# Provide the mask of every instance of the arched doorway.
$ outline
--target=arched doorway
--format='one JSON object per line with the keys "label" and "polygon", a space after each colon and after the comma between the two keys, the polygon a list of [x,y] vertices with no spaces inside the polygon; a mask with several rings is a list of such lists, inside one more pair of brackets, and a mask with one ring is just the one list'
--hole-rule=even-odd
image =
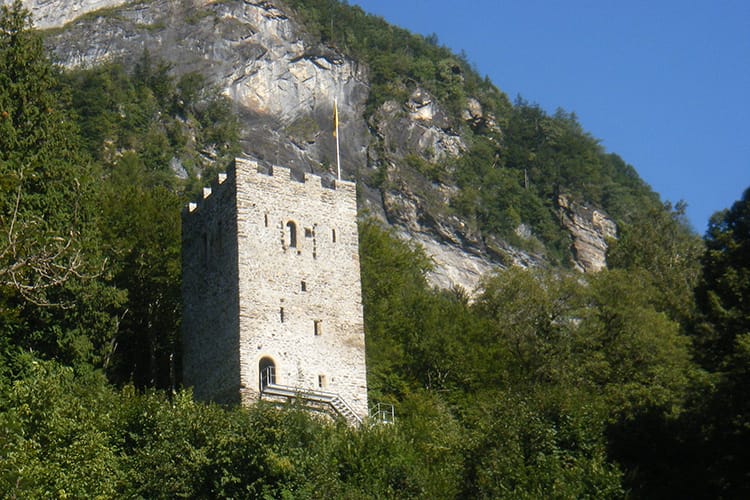
{"label": "arched doorway", "polygon": [[275,364],[272,359],[267,357],[263,357],[259,363],[259,378],[260,390],[262,391],[270,384],[275,384]]}

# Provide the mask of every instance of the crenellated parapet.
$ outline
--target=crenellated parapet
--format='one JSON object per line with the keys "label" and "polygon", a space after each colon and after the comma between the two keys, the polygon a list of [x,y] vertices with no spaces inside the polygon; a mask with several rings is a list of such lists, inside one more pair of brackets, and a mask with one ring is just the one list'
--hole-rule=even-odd
{"label": "crenellated parapet", "polygon": [[[249,182],[261,185],[283,189],[287,187],[303,194],[314,196],[324,192],[333,192],[334,197],[350,200],[352,195],[356,196],[356,183],[349,181],[337,179],[326,183],[322,176],[311,173],[305,173],[302,179],[295,177],[290,168],[286,167],[273,165],[266,170],[255,160],[236,158],[224,173],[219,173],[217,178],[213,180],[209,186],[203,188],[202,196],[199,200],[188,203],[185,208],[186,213],[193,213],[205,203],[210,203],[219,196],[222,190],[231,189],[237,184],[238,179],[242,182]],[[212,198],[213,192],[218,194]]]}

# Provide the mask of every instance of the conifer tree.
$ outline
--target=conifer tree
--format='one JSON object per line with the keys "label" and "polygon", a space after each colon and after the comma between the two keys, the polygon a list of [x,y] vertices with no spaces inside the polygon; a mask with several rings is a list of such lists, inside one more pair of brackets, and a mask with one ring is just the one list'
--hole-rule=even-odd
{"label": "conifer tree", "polygon": [[82,154],[76,129],[67,112],[67,103],[58,87],[56,70],[44,54],[41,38],[33,28],[29,12],[17,0],[10,6],[2,6],[0,17],[0,326],[13,337],[1,339],[17,346],[69,360],[88,358],[106,342],[113,322],[103,310],[112,290],[91,278],[101,274],[102,262],[97,256],[93,218],[95,214],[93,166]]}
{"label": "conifer tree", "polygon": [[70,125],[60,107],[52,67],[43,54],[41,40],[31,29],[30,15],[22,8],[19,0],[11,7],[3,6],[0,18],[0,173],[3,179],[0,217],[2,222],[0,274],[3,286],[27,300],[39,305],[49,305],[53,300],[47,291],[84,271],[80,253],[78,219],[82,180],[73,167],[79,163]]}

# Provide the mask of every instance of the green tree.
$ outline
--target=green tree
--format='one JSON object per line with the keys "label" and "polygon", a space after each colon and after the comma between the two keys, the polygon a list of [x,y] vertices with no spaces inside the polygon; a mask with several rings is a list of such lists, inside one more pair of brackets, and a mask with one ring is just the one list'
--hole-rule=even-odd
{"label": "green tree", "polygon": [[745,334],[750,334],[750,310],[748,306],[750,295],[750,188],[744,192],[742,199],[733,204],[731,208],[712,215],[705,238],[706,250],[702,260],[703,270],[697,294],[699,304],[705,318],[697,341],[701,347],[700,354],[706,367],[714,371],[723,369],[734,351],[738,337]]}
{"label": "green tree", "polygon": [[32,30],[29,14],[22,7],[19,0],[11,6],[3,5],[0,14],[0,167],[2,194],[0,209],[3,230],[0,245],[0,278],[7,293],[16,294],[29,302],[45,305],[56,301],[46,292],[86,271],[81,254],[81,200],[85,190],[85,170],[78,167],[82,161],[75,142],[75,132],[64,110],[64,104],[56,90],[56,81],[52,67],[44,55],[40,37]]}
{"label": "green tree", "polygon": [[117,165],[102,188],[102,207],[104,225],[101,229],[103,250],[112,262],[110,268],[113,282],[119,289],[127,292],[127,301],[121,310],[110,364],[107,368],[111,379],[116,383],[132,382],[138,387],[174,387],[179,370],[179,330],[181,310],[180,210],[183,202],[179,196],[152,179],[161,177],[161,173],[150,171],[134,153],[126,153],[119,158]]}
{"label": "green tree", "polygon": [[[71,95],[76,118],[85,136],[85,144],[92,156],[98,159],[104,172],[97,183],[96,204],[99,208],[100,249],[108,264],[106,279],[125,295],[118,306],[108,309],[117,320],[117,334],[110,344],[110,353],[103,363],[111,380],[117,383],[131,382],[140,388],[147,386],[172,387],[179,373],[180,261],[180,214],[182,194],[200,188],[212,172],[223,169],[225,159],[233,155],[237,145],[237,121],[225,98],[215,89],[205,88],[205,80],[197,74],[185,74],[176,82],[169,72],[169,65],[153,60],[146,50],[131,74],[118,62],[87,70],[78,70],[65,74],[63,80]],[[181,166],[188,178],[178,178],[170,166]],[[214,156],[213,160],[207,159],[206,152]]]}
{"label": "green tree", "polygon": [[104,263],[99,253],[96,226],[95,194],[97,171],[80,150],[76,128],[67,113],[67,100],[59,90],[54,69],[44,54],[40,37],[32,28],[29,14],[18,1],[0,10],[0,180],[0,322],[5,341],[69,361],[101,361],[106,354],[115,323],[106,311],[121,298],[115,291],[95,279],[102,274]]}
{"label": "green tree", "polygon": [[750,377],[750,187],[731,208],[712,215],[705,238],[706,250],[702,260],[703,268],[700,284],[696,293],[702,321],[696,329],[695,336],[697,357],[704,367],[712,373],[715,385],[706,395],[693,418],[698,422],[693,428],[702,445],[696,456],[709,458],[701,475],[708,494],[727,498],[747,496],[750,492],[750,478],[747,472],[747,464],[750,459],[750,403],[746,394]]}
{"label": "green tree", "polygon": [[577,343],[579,373],[605,397],[612,420],[632,418],[640,412],[656,408],[668,415],[678,413],[686,397],[693,369],[690,359],[688,336],[681,334],[679,325],[654,305],[661,293],[651,282],[651,277],[647,272],[614,270],[601,272],[589,278],[587,305],[581,313]]}
{"label": "green tree", "polygon": [[654,298],[658,309],[668,314],[670,318],[686,326],[694,320],[695,305],[693,292],[700,274],[700,259],[703,249],[701,240],[690,228],[685,216],[686,205],[679,202],[676,206],[666,203],[663,207],[653,206],[636,217],[629,223],[621,224],[619,239],[611,242],[607,257],[607,264],[614,269],[623,269],[635,272],[643,269],[647,273],[639,275],[647,277],[658,293]]}
{"label": "green tree", "polygon": [[78,372],[52,361],[42,361],[25,354],[22,360],[24,367],[13,384],[3,390],[0,386],[0,488],[8,498],[100,498],[117,496],[117,492],[123,478],[116,434],[119,400],[101,375],[88,371]]}
{"label": "green tree", "polygon": [[512,390],[490,390],[478,395],[466,409],[468,433],[465,439],[464,498],[506,498],[510,499],[565,498],[622,498],[624,493],[620,481],[621,474],[617,466],[608,460],[605,444],[605,422],[601,411],[588,395],[572,388],[538,387],[529,393],[520,394]]}
{"label": "green tree", "polygon": [[[532,385],[559,382],[564,383],[571,373],[575,324],[574,320],[582,301],[582,288],[576,280],[547,271],[510,268],[490,277],[483,282],[481,294],[473,307],[479,315],[488,319],[487,330],[481,342],[485,347],[486,359],[483,365],[490,370],[483,378],[507,383]],[[510,380],[498,379],[499,374],[509,374]]]}
{"label": "green tree", "polygon": [[366,337],[368,341],[368,383],[371,394],[377,399],[386,394],[403,394],[412,380],[406,377],[407,369],[404,340],[416,334],[421,316],[420,304],[427,287],[425,274],[431,265],[423,252],[406,242],[397,239],[379,226],[375,221],[367,219],[359,222],[359,232],[361,272]]}

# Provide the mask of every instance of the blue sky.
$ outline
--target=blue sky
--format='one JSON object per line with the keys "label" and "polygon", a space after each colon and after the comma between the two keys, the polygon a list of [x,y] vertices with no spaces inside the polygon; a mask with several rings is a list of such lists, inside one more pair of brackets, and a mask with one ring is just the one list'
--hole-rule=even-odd
{"label": "blue sky", "polygon": [[750,0],[627,0],[510,0],[352,0],[348,2],[417,34],[437,34],[440,43],[458,52],[463,50],[482,76],[486,75],[512,99],[519,95],[553,113],[557,107],[576,113],[583,127],[601,142],[607,151],[617,153],[641,175],[664,200],[688,202],[688,216],[695,230],[703,235],[710,215],[733,204],[750,184]]}

